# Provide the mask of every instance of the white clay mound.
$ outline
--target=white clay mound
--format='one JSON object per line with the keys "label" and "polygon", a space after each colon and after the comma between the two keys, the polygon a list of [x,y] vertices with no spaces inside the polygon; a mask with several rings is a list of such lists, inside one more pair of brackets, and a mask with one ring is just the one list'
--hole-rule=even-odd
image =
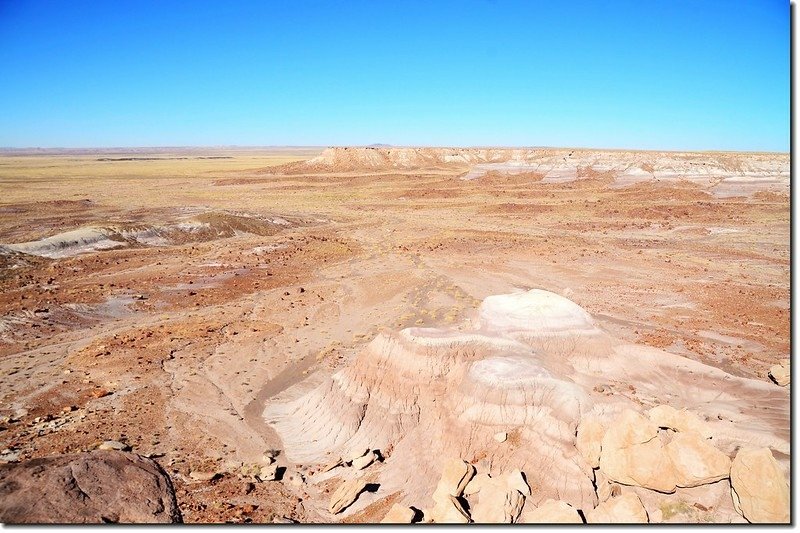
{"label": "white clay mound", "polygon": [[117,248],[126,246],[126,242],[122,239],[114,240],[112,232],[103,228],[87,227],[61,233],[35,241],[5,245],[9,249],[23,253],[45,257],[55,258],[67,257],[87,252]]}
{"label": "white clay mound", "polygon": [[[609,423],[627,408],[637,411],[659,405],[689,410],[705,423],[716,447],[728,455],[745,445],[767,446],[781,453],[789,453],[789,406],[787,390],[765,382],[731,376],[718,369],[661,350],[623,343],[600,330],[586,311],[566,298],[540,290],[487,297],[479,308],[479,330],[465,331],[414,327],[395,334],[380,334],[352,361],[333,375],[309,378],[268,402],[264,415],[281,437],[287,459],[298,463],[325,465],[364,449],[382,450],[387,460],[370,467],[384,494],[399,492],[405,505],[429,505],[439,472],[447,458],[462,458],[487,471],[523,470],[533,491],[533,505],[552,498],[588,512],[600,502],[594,483],[595,472],[576,447],[576,430],[587,416]],[[508,436],[500,443],[496,438],[498,432]],[[736,513],[730,504],[723,513]]]}
{"label": "white clay mound", "polygon": [[479,309],[479,319],[480,327],[488,332],[511,333],[516,332],[537,335],[582,334],[598,332],[590,315],[580,307],[566,298],[544,290],[533,289],[529,291],[511,294],[490,296],[485,299]]}

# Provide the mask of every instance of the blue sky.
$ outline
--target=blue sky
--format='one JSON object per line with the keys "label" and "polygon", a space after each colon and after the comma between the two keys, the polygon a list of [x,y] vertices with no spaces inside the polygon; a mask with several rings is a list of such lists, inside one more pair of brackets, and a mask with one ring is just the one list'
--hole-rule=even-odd
{"label": "blue sky", "polygon": [[348,144],[564,146],[788,151],[789,145],[789,3],[777,0],[451,1],[263,1],[109,2],[0,0],[0,146],[84,147],[99,146],[250,145],[344,145]]}

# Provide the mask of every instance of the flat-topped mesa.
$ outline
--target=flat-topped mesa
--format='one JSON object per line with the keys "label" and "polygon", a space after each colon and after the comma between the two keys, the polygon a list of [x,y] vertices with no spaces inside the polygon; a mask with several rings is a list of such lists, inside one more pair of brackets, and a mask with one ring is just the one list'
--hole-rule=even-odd
{"label": "flat-topped mesa", "polygon": [[775,153],[670,152],[544,148],[446,148],[424,147],[331,147],[312,159],[262,169],[267,174],[346,174],[359,173],[386,174],[428,170],[458,175],[464,180],[479,179],[489,174],[526,176],[533,182],[560,183],[589,178],[606,180],[611,187],[623,187],[641,182],[690,183],[699,191],[719,197],[748,196],[761,191],[771,191],[787,195],[789,183],[789,154]]}
{"label": "flat-topped mesa", "polygon": [[719,185],[719,179],[733,180],[732,185],[755,178],[789,178],[789,154],[775,153],[673,152],[665,152],[552,148],[464,148],[442,147],[329,147],[318,156],[307,160],[265,169],[268,173],[342,173],[372,171],[385,172],[421,169],[453,169],[460,171],[472,169],[464,179],[475,179],[490,171],[514,173],[531,172],[542,175],[546,182],[571,181],[590,171],[603,174],[609,173],[625,183],[657,179],[686,179],[708,185]]}
{"label": "flat-topped mesa", "polygon": [[[540,289],[486,298],[480,307],[474,329],[409,328],[396,333],[379,335],[347,365],[329,377],[317,376],[297,385],[269,403],[264,414],[283,440],[287,458],[294,462],[327,464],[356,450],[379,449],[385,452],[386,460],[372,469],[385,493],[402,492],[404,505],[431,506],[435,480],[420,473],[441,470],[443,458],[457,456],[495,472],[518,468],[527,473],[530,486],[535,487],[534,506],[548,499],[562,500],[577,509],[591,510],[599,500],[592,481],[599,453],[586,454],[585,442],[578,451],[576,434],[581,421],[595,416],[602,431],[626,409],[640,411],[643,405],[669,405],[677,409],[688,408],[705,422],[702,438],[713,435],[715,446],[727,455],[743,444],[765,445],[788,454],[788,412],[787,391],[772,384],[731,376],[720,370],[661,350],[624,343],[603,332],[584,309],[563,297]],[[696,477],[702,480],[719,478],[716,471]],[[765,410],[753,409],[752,398],[757,398]]]}
{"label": "flat-topped mesa", "polygon": [[300,172],[356,172],[368,170],[379,171],[450,168],[468,168],[475,164],[488,163],[501,163],[511,161],[523,162],[533,157],[536,151],[532,149],[474,148],[385,147],[331,147],[326,149],[318,156],[305,161],[275,167],[275,170],[291,173]]}

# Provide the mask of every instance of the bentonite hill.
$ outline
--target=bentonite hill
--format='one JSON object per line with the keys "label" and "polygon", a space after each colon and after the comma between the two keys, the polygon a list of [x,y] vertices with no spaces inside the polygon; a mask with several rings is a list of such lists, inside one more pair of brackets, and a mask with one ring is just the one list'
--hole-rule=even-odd
{"label": "bentonite hill", "polygon": [[381,148],[245,149],[21,153],[0,154],[0,522],[616,523],[785,523],[790,520],[789,223],[789,155],[780,153],[662,152],[535,148]]}

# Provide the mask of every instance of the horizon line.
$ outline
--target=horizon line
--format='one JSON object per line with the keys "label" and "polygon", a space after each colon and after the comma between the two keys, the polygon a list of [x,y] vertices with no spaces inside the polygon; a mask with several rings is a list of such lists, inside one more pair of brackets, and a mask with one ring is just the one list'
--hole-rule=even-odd
{"label": "horizon line", "polygon": [[76,147],[54,146],[0,146],[0,152],[14,152],[37,151],[41,152],[56,151],[83,151],[88,152],[106,150],[128,150],[209,149],[305,149],[354,148],[389,149],[393,148],[402,149],[515,149],[548,150],[616,151],[644,152],[703,153],[719,153],[792,154],[791,148],[785,151],[777,150],[729,149],[680,149],[672,148],[666,149],[619,147],[556,146],[538,145],[442,145],[422,144],[418,145],[373,143],[374,144],[297,144],[272,144],[260,145],[256,144],[182,145],[149,145],[107,146],[84,146]]}

